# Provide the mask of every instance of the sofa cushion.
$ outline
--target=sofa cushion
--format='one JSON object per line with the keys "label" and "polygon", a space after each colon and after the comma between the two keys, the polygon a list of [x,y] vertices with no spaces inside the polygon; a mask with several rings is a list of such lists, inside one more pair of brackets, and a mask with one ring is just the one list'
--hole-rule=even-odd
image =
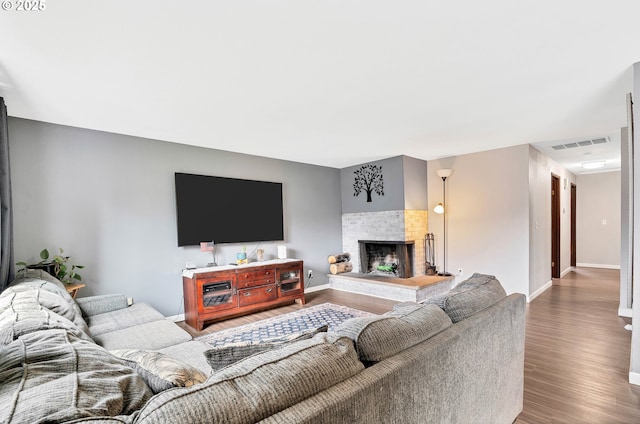
{"label": "sofa cushion", "polygon": [[102,295],[98,295],[78,298],[74,299],[82,311],[84,317],[88,317],[127,308],[129,306],[128,301],[126,296],[122,294],[106,294]]}
{"label": "sofa cushion", "polygon": [[125,349],[159,350],[169,346],[191,340],[191,336],[185,331],[169,320],[164,319],[117,330],[92,337],[97,343],[108,350]]}
{"label": "sofa cushion", "polygon": [[437,334],[452,325],[451,319],[436,305],[424,305],[412,303],[396,305],[393,310],[382,316],[353,318],[345,321],[335,328],[335,334],[353,339],[360,360],[364,362],[377,362],[394,355]]}
{"label": "sofa cushion", "polygon": [[153,395],[139,375],[116,358],[92,342],[81,339],[62,329],[48,329],[24,334],[10,343],[0,347],[0,406],[0,423],[65,422],[80,418],[125,415],[131,414],[141,407]]}
{"label": "sofa cushion", "polygon": [[190,365],[198,369],[205,374],[210,375],[212,371],[205,357],[204,352],[210,349],[211,346],[203,342],[195,340],[189,341],[170,346],[169,346],[158,351]]}
{"label": "sofa cushion", "polygon": [[86,319],[93,337],[117,330],[127,328],[146,323],[165,319],[164,316],[146,303],[137,303],[126,308],[91,316]]}
{"label": "sofa cushion", "polygon": [[221,346],[217,346],[204,352],[206,358],[213,371],[221,369],[249,356],[267,351],[273,349],[282,347],[287,344],[311,338],[315,335],[322,332],[327,332],[329,325],[324,325],[320,327],[298,333],[293,333],[277,338],[270,339],[259,342],[242,342],[232,343]]}
{"label": "sofa cushion", "polygon": [[140,374],[150,388],[154,393],[158,393],[167,389],[177,387],[189,387],[195,384],[203,383],[207,378],[207,376],[195,368],[169,356],[159,352],[138,350],[136,349],[127,349],[123,350],[113,350],[109,352],[118,357]]}
{"label": "sofa cushion", "polygon": [[445,311],[454,323],[463,320],[492,305],[506,296],[506,292],[498,280],[494,276],[475,273],[468,279],[460,283],[449,291],[426,300],[425,303],[437,305]]}
{"label": "sofa cushion", "polygon": [[146,404],[137,417],[136,423],[175,423],[179,422],[200,423],[222,422],[231,424],[240,423],[254,423],[299,402],[360,372],[365,367],[358,360],[351,340],[321,333],[310,339],[286,345],[282,348],[249,357],[214,374],[203,384],[187,388],[169,390],[156,395]]}

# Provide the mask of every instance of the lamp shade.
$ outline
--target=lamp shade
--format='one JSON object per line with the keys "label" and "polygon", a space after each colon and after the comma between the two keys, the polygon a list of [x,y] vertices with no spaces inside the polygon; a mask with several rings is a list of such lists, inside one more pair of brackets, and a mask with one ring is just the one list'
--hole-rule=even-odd
{"label": "lamp shade", "polygon": [[438,203],[434,208],[434,212],[438,214],[443,214],[444,212],[444,207],[443,203]]}
{"label": "lamp shade", "polygon": [[450,176],[452,174],[453,170],[451,169],[440,169],[436,171],[436,173],[439,177],[446,178]]}

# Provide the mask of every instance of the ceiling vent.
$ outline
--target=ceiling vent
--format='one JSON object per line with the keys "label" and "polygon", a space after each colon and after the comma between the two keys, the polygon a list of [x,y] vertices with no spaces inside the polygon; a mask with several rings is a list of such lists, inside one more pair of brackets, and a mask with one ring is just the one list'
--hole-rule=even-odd
{"label": "ceiling vent", "polygon": [[580,147],[602,144],[609,142],[608,136],[607,138],[599,138],[595,139],[569,143],[556,145],[552,146],[552,150],[562,150]]}

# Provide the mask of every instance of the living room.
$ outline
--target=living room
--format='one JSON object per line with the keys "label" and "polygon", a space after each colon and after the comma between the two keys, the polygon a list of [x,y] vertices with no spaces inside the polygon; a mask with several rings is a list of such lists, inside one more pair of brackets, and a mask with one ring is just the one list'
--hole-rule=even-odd
{"label": "living room", "polygon": [[[342,250],[342,187],[352,187],[352,176],[337,169],[63,126],[21,119],[9,118],[14,212],[15,256],[20,261],[37,262],[40,249],[63,247],[74,261],[85,266],[83,273],[87,285],[81,295],[120,293],[151,303],[167,316],[183,314],[181,275],[187,261],[203,268],[212,258],[210,252],[201,252],[199,246],[177,247],[174,173],[179,172],[279,182],[283,183],[285,242],[247,243],[248,252],[263,247],[267,259],[277,258],[277,245],[285,244],[289,257],[305,260],[305,268],[316,271],[309,287],[327,285],[329,271],[326,256]],[[461,268],[474,272],[490,272],[503,281],[508,292],[523,293],[531,297],[548,287],[550,281],[549,246],[546,237],[550,225],[547,176],[552,172],[575,183],[575,176],[527,144],[431,161],[413,160],[426,170],[427,176],[418,198],[425,205],[434,206],[441,201],[442,181],[435,173],[438,168],[453,168],[455,173],[448,179],[448,271]],[[403,174],[394,180],[390,165],[402,157],[373,161],[387,171],[387,198],[404,188]],[[217,261],[222,264],[233,262],[242,244],[222,244],[217,247]],[[441,253],[442,221],[437,214],[429,214],[429,230],[435,234]],[[570,237],[562,237],[562,271],[569,269]],[[543,169],[538,173],[546,177],[529,178],[530,162]],[[562,190],[561,206],[569,210],[569,190]],[[258,208],[247,213],[247,219],[261,220]],[[372,210],[380,201],[375,195],[370,207],[362,197],[360,203]],[[615,241],[603,246],[603,252],[618,248]],[[569,228],[569,214],[563,214],[563,228]],[[58,189],[48,184],[34,184],[34,181],[53,181]],[[442,268],[443,255],[438,255],[438,269]],[[608,215],[612,220],[617,214],[614,208]],[[540,227],[530,232],[537,219]],[[609,192],[615,195],[616,187],[609,187]]]}
{"label": "living room", "polygon": [[[374,194],[371,204],[352,194],[353,167],[376,163],[386,171],[409,161],[426,175],[419,196],[403,195],[404,209],[428,210],[427,229],[436,235],[437,268],[453,272],[458,283],[477,271],[497,276],[508,293],[523,293],[530,302],[552,286],[549,177],[552,173],[561,180],[560,270],[564,274],[571,270],[571,184],[578,186],[578,200],[600,198],[611,207],[595,211],[590,204],[578,203],[577,236],[579,243],[577,263],[587,267],[620,268],[620,195],[624,175],[619,164],[607,173],[580,174],[552,158],[544,146],[603,137],[618,145],[627,122],[624,97],[627,91],[639,96],[633,55],[622,53],[574,87],[570,84],[585,61],[558,71],[555,83],[538,80],[542,65],[529,75],[513,63],[527,63],[509,47],[509,60],[473,43],[472,31],[446,47],[474,45],[465,61],[445,54],[434,40],[448,40],[454,30],[434,21],[434,16],[451,17],[452,9],[437,13],[415,5],[383,19],[388,7],[373,5],[362,27],[357,27],[362,6],[349,5],[340,19],[314,5],[290,5],[292,12],[257,4],[247,20],[257,28],[247,37],[248,22],[231,31],[226,22],[241,6],[207,6],[218,27],[226,28],[230,39],[216,37],[194,13],[163,4],[155,9],[158,20],[147,32],[139,30],[146,11],[136,5],[129,16],[120,16],[126,4],[92,7],[73,2],[63,7],[49,3],[43,12],[0,12],[0,37],[13,40],[0,58],[0,95],[7,103],[15,261],[37,262],[40,250],[63,248],[75,263],[84,265],[81,297],[117,293],[154,306],[161,314],[178,319],[184,315],[182,273],[187,263],[203,266],[212,260],[211,252],[202,252],[199,246],[177,246],[174,174],[180,172],[283,183],[284,241],[217,245],[216,262],[223,264],[235,262],[238,251],[264,249],[267,260],[278,257],[277,246],[286,245],[288,257],[304,260],[305,275],[312,269],[314,277],[306,282],[311,292],[328,286],[327,255],[343,251],[344,192],[367,208],[377,208],[383,196]],[[486,92],[496,80],[470,84],[484,53],[498,64],[491,69],[505,80],[494,103]],[[506,5],[491,5],[487,17],[477,21],[471,12],[461,22],[478,29],[485,23],[500,24],[508,10],[521,26],[526,18]],[[446,183],[447,259],[442,261],[444,218],[431,212],[444,196],[438,169],[453,169]],[[305,38],[309,48],[299,63],[288,58],[302,47],[288,40],[308,22],[321,35]],[[209,42],[187,42],[159,31],[175,24],[174,19],[193,20],[191,38]],[[584,43],[567,36],[569,46],[547,56],[552,37],[545,33],[539,61],[549,63],[559,55],[584,48]],[[385,199],[407,190],[407,173],[385,175]],[[98,41],[119,17],[126,34],[105,46]],[[542,7],[533,15],[560,27],[570,10],[550,14]],[[607,49],[634,34],[630,23],[600,47]],[[585,20],[568,33],[586,29],[603,11],[589,6]],[[423,22],[410,16],[413,8],[442,34],[417,31]],[[460,73],[445,84],[438,68],[444,62]],[[525,46],[536,47],[533,24],[527,24]],[[439,126],[438,104],[455,119]],[[402,64],[386,86],[377,86],[394,67],[390,63]],[[376,67],[382,70],[359,86],[357,78]],[[261,211],[258,205],[245,218],[260,221]],[[537,90],[550,98],[532,106]],[[285,42],[287,48],[268,50],[267,43]],[[399,35],[406,20],[415,35]],[[410,61],[398,45],[412,46]],[[392,36],[378,27],[375,22],[387,22]],[[404,44],[418,33],[423,44]],[[520,94],[529,79],[538,87]],[[505,23],[503,30],[511,34],[519,26]],[[631,306],[621,299],[620,308],[632,315]],[[640,341],[635,338],[633,352],[640,356]],[[204,51],[212,51],[224,59],[212,60]],[[428,97],[437,99],[426,108],[420,104]],[[46,50],[38,44],[52,34]],[[303,16],[297,23],[289,19],[295,12]],[[261,21],[258,11],[273,19]],[[258,34],[271,34],[260,43]],[[480,13],[484,7],[466,5]],[[221,207],[234,199],[220,199]],[[276,21],[288,30],[273,28]],[[352,34],[351,24],[363,33]],[[254,75],[264,65],[264,76]],[[578,97],[589,86],[597,88]],[[509,116],[507,109],[521,109]]]}

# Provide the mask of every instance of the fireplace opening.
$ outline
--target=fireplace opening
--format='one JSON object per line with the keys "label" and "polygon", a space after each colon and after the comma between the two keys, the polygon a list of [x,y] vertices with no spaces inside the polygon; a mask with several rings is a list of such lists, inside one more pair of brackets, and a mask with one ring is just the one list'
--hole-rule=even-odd
{"label": "fireplace opening", "polygon": [[360,260],[360,273],[393,277],[400,278],[409,278],[413,275],[412,271],[413,267],[412,260],[413,255],[414,241],[383,241],[359,240]]}

